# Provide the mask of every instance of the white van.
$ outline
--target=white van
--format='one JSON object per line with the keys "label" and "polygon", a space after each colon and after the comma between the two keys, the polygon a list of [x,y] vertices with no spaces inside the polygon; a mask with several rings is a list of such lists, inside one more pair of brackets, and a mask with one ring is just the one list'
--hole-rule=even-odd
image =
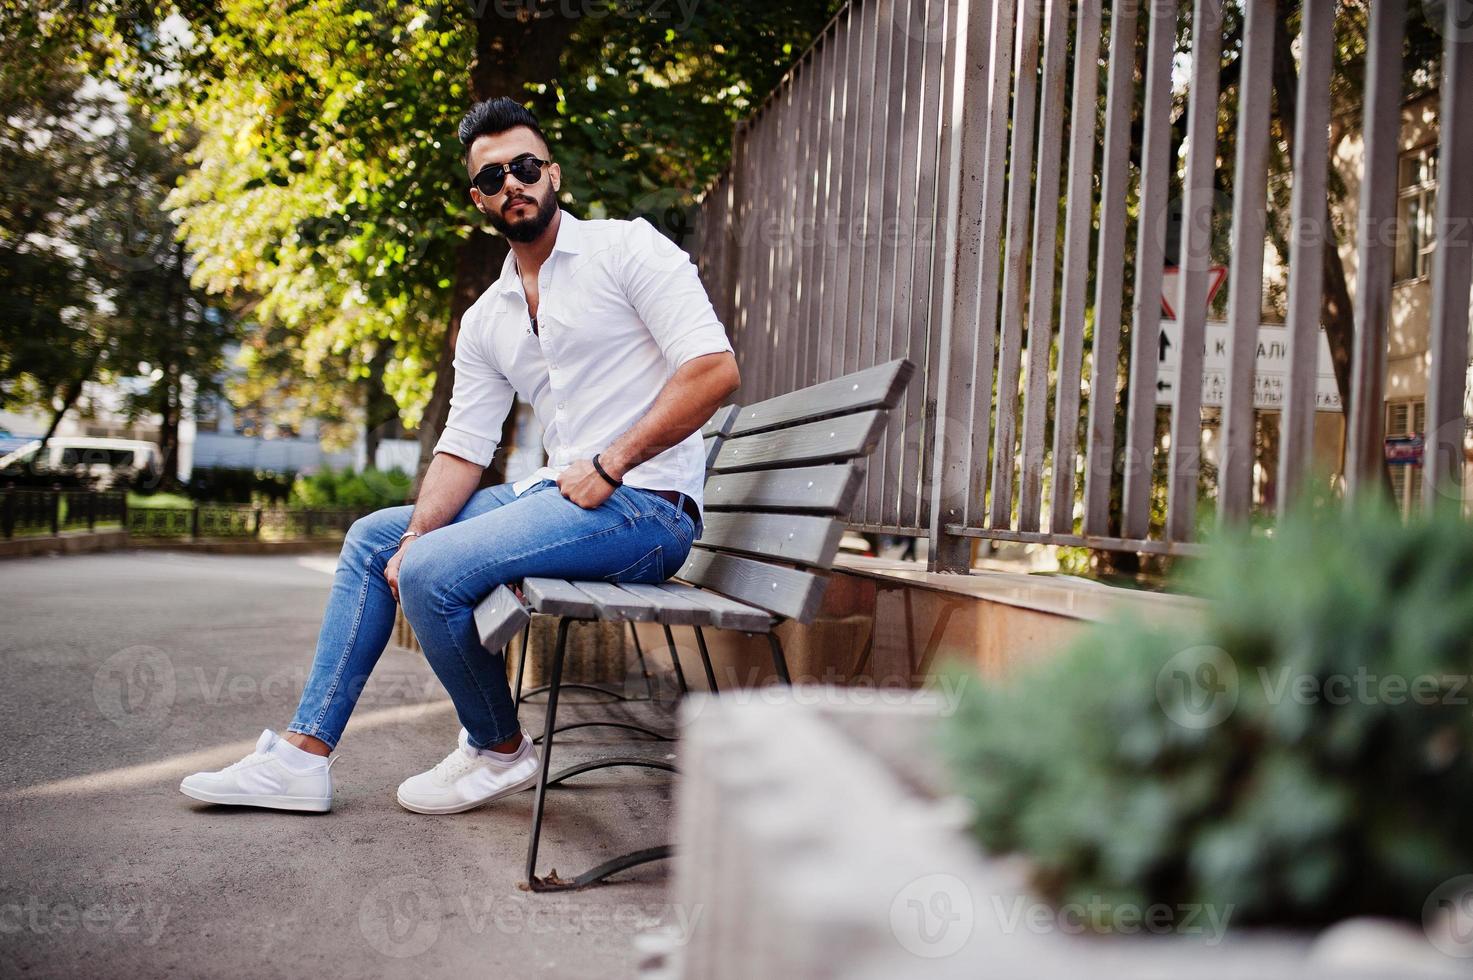
{"label": "white van", "polygon": [[0,483],[7,477],[48,473],[77,477],[99,489],[108,489],[121,485],[141,485],[156,481],[162,473],[163,464],[161,451],[157,445],[148,441],[66,436],[57,436],[47,441],[44,463],[39,457],[42,442],[34,439],[0,459]]}

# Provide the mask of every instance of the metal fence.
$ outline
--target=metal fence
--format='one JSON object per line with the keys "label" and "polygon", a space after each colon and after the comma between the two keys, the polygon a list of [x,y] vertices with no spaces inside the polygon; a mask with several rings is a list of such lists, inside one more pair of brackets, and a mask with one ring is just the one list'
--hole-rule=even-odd
{"label": "metal fence", "polygon": [[0,539],[37,535],[55,535],[71,530],[126,529],[131,536],[150,538],[263,538],[281,540],[345,534],[352,523],[366,512],[349,510],[301,508],[262,508],[249,505],[213,504],[160,507],[128,507],[126,493],[67,489],[26,489],[0,488]]}
{"label": "metal fence", "polygon": [[[868,0],[846,6],[734,137],[732,165],[702,196],[695,259],[729,329],[744,379],[738,400],[749,402],[903,355],[924,368],[870,466],[856,527],[930,536],[933,568],[964,570],[973,537],[1162,553],[1190,553],[1213,524],[1280,512],[1310,488],[1327,249],[1336,248],[1329,201],[1331,110],[1351,97],[1365,146],[1345,245],[1354,323],[1340,490],[1352,496],[1384,482],[1386,364],[1398,222],[1398,162],[1410,17],[1405,0],[1336,5],[1334,0],[1216,2],[1015,0]],[[1473,182],[1456,175],[1436,189],[1423,491],[1429,504],[1463,500]],[[1440,173],[1473,174],[1473,1],[1413,5],[1433,33]],[[1281,289],[1287,369],[1273,410],[1257,405],[1256,360],[1267,290]],[[1212,274],[1218,262],[1229,268],[1219,316],[1226,355],[1215,404],[1204,414],[1203,372]],[[1360,17],[1364,47],[1346,56],[1339,17]],[[1274,223],[1288,226],[1284,261],[1265,262]],[[1292,98],[1271,100],[1286,63],[1295,83]],[[1255,493],[1265,467],[1274,471],[1272,500]],[[1171,343],[1178,348],[1170,377],[1157,371]],[[1176,312],[1169,336],[1161,328],[1166,300]],[[1204,417],[1213,431],[1204,458]]]}

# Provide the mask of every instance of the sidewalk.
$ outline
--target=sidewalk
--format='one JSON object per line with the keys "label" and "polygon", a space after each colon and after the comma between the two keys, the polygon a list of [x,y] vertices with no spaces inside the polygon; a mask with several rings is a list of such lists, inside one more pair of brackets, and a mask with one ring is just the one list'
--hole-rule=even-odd
{"label": "sidewalk", "polygon": [[[0,744],[7,746],[0,776],[0,817],[9,838],[0,860],[0,974],[36,977],[103,973],[127,976],[634,976],[638,967],[633,935],[661,920],[681,921],[666,903],[668,869],[658,863],[625,873],[621,884],[572,895],[533,895],[520,890],[532,794],[459,815],[426,818],[404,812],[392,799],[398,781],[437,762],[452,746],[457,727],[451,707],[423,660],[392,647],[384,657],[344,738],[332,814],[307,816],[212,807],[185,799],[175,788],[183,773],[226,765],[249,751],[263,727],[285,728],[306,672],[330,582],[331,562],[294,556],[224,556],[152,551],[13,560],[0,565]],[[543,870],[578,871],[625,849],[665,842],[671,786],[661,774],[615,769],[553,793],[543,840]],[[523,724],[540,727],[540,708],[528,706]],[[556,768],[584,755],[577,749],[559,753]],[[641,745],[634,751],[669,752],[665,745]]]}

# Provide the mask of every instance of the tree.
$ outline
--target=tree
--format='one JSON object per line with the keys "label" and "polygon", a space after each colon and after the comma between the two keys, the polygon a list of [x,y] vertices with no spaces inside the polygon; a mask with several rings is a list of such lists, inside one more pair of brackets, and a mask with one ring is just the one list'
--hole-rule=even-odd
{"label": "tree", "polygon": [[[123,91],[88,74],[110,56],[103,25],[55,5],[36,7],[1,6],[7,37],[16,38],[15,54],[0,71],[0,164],[10,176],[0,194],[0,302],[5,343],[0,348],[0,398],[7,404],[50,409],[49,439],[65,413],[78,404],[87,381],[127,381],[123,407],[132,418],[157,413],[165,461],[174,460],[187,378],[206,395],[217,387],[224,346],[231,338],[233,324],[188,285],[187,260],[160,205],[180,168],[140,113],[127,106]],[[174,467],[165,467],[165,481],[174,481]]]}
{"label": "tree", "polygon": [[[578,17],[540,5],[484,0],[467,12],[439,0],[322,0],[317,3],[226,0],[219,4],[180,4],[194,36],[171,55],[156,45],[137,55],[142,66],[165,65],[175,76],[162,117],[172,138],[196,134],[191,170],[171,197],[203,288],[248,302],[258,330],[284,329],[300,341],[287,346],[300,385],[332,388],[321,398],[361,412],[366,379],[379,375],[408,421],[421,429],[423,467],[448,408],[451,355],[460,317],[499,272],[505,247],[470,206],[455,128],[470,100],[506,93],[526,98],[544,119],[568,180],[562,204],[584,214],[628,215],[658,187],[689,197],[724,164],[731,125],[784,69],[795,48],[820,26],[832,3],[701,5],[691,22],[674,23],[672,5],[594,4]],[[139,70],[143,83],[167,73]],[[487,478],[499,479],[499,458]]]}

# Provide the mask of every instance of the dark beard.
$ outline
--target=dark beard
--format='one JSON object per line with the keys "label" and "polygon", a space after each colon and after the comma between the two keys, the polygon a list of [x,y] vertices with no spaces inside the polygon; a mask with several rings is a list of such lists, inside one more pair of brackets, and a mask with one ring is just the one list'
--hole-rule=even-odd
{"label": "dark beard", "polygon": [[539,201],[530,197],[536,208],[535,214],[520,220],[515,224],[508,222],[500,210],[492,211],[487,215],[492,226],[509,240],[520,243],[526,243],[534,241],[542,234],[551,222],[558,209],[555,198],[550,195],[546,201]]}

